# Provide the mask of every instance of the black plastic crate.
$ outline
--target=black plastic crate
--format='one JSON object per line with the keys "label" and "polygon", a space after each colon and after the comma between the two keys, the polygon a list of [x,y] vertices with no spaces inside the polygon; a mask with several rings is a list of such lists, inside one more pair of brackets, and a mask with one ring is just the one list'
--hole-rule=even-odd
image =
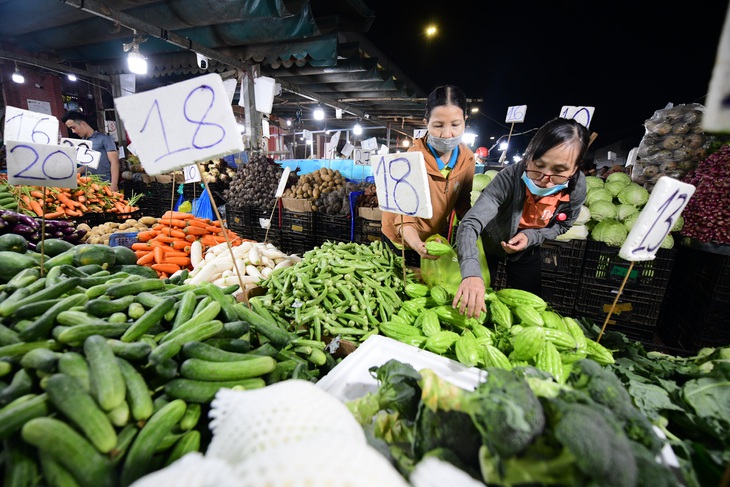
{"label": "black plastic crate", "polygon": [[282,251],[288,254],[296,254],[301,257],[305,252],[314,248],[315,246],[315,242],[314,237],[303,233],[286,229],[281,229],[280,233],[281,237],[281,244],[279,247]]}
{"label": "black plastic crate", "polygon": [[356,238],[358,243],[363,243],[368,244],[374,241],[381,241],[383,237],[381,230],[381,222],[377,221],[369,220],[357,217],[355,222],[356,226]]}
{"label": "black plastic crate", "polygon": [[609,246],[601,242],[589,240],[586,246],[584,265],[581,279],[589,283],[594,282],[598,284],[621,284],[628,272],[629,276],[626,282],[626,287],[644,291],[655,289],[663,295],[671,274],[677,249],[658,249],[654,260],[634,262],[632,267],[630,262],[622,258],[618,254],[620,248]]}
{"label": "black plastic crate", "polygon": [[543,272],[547,272],[579,278],[583,269],[585,254],[587,244],[586,240],[573,239],[568,241],[548,240],[543,242],[540,249],[541,253],[541,267]]}
{"label": "black plastic crate", "polygon": [[543,269],[541,273],[541,296],[549,305],[552,309],[565,316],[573,316],[575,307],[576,298],[580,286],[580,282],[579,278],[562,274],[547,272]]}
{"label": "black plastic crate", "polygon": [[251,207],[249,206],[234,208],[226,206],[226,220],[228,228],[234,231],[240,235],[246,227],[252,227],[251,211]]}
{"label": "black plastic crate", "polygon": [[249,237],[258,242],[265,242],[270,243],[280,249],[282,242],[282,230],[278,227],[271,227],[270,229],[264,228],[260,226],[253,226],[251,231],[252,237]]}
{"label": "black plastic crate", "polygon": [[[730,254],[721,254],[681,245],[677,249],[674,271],[681,277],[680,283],[686,286],[692,286],[712,295],[714,300],[730,302]],[[726,246],[730,250],[730,245]]]}
{"label": "black plastic crate", "polygon": [[256,207],[251,207],[250,212],[250,225],[255,228],[262,228],[261,219],[270,220],[270,225],[272,229],[281,229],[281,211],[278,207],[274,207],[273,212],[271,208],[267,209]]}
{"label": "black plastic crate", "polygon": [[317,245],[321,245],[324,241],[351,242],[351,237],[352,220],[348,216],[340,215],[328,215],[324,213],[316,213],[316,225],[315,240]]}
{"label": "black plastic crate", "polygon": [[315,226],[316,212],[295,212],[287,209],[283,209],[281,223],[282,230],[303,235],[314,240],[315,232]]}
{"label": "black plastic crate", "polygon": [[[639,329],[647,333],[652,333],[656,330],[666,288],[654,288],[646,285],[642,290],[625,286],[610,316],[609,326],[614,325]],[[585,317],[593,320],[601,327],[610,311],[619,289],[620,285],[597,280],[581,279],[575,298],[575,310],[573,314],[577,317]]]}

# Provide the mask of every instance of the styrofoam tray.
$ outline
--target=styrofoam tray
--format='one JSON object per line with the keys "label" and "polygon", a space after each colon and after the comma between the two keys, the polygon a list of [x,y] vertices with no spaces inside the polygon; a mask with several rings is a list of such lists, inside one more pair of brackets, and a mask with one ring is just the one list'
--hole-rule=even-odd
{"label": "styrofoam tray", "polygon": [[353,352],[348,355],[326,375],[315,384],[344,402],[352,400],[377,391],[378,385],[377,379],[370,374],[369,369],[374,366],[380,366],[392,359],[412,365],[416,370],[431,369],[440,377],[463,389],[474,390],[485,376],[486,371],[473,367],[467,367],[458,362],[428,351],[398,341],[381,335],[372,335]]}

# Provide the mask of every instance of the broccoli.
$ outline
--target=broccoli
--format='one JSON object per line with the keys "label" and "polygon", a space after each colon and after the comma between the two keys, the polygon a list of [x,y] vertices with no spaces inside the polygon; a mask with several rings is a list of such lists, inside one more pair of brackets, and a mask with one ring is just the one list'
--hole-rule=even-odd
{"label": "broccoli", "polygon": [[650,450],[653,454],[657,454],[662,448],[662,442],[655,432],[651,421],[636,407],[631,396],[617,375],[590,359],[577,360],[573,365],[573,369],[566,383],[576,390],[584,392],[594,401],[610,409],[623,426],[625,432],[630,439],[640,443]]}
{"label": "broccoli", "polygon": [[649,450],[636,442],[631,442],[632,453],[636,461],[638,469],[638,473],[637,486],[665,487],[677,487],[682,484],[668,467],[656,461],[656,460]]}

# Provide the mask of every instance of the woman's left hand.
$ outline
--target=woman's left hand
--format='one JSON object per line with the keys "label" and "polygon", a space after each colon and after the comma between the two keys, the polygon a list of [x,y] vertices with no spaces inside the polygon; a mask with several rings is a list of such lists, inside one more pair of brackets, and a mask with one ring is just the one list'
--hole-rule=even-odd
{"label": "woman's left hand", "polygon": [[506,253],[510,254],[518,252],[523,250],[527,248],[528,244],[528,240],[527,236],[523,233],[519,233],[514,236],[507,242],[502,241],[501,244]]}

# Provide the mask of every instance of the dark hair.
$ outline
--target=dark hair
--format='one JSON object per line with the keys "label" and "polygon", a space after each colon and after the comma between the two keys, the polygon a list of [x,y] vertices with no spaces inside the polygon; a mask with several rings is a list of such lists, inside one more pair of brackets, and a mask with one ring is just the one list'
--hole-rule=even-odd
{"label": "dark hair", "polygon": [[428,96],[426,102],[426,108],[424,118],[428,120],[433,109],[441,106],[450,105],[455,105],[462,109],[462,110],[466,119],[467,111],[467,100],[465,95],[461,89],[453,85],[443,85],[434,89]]}
{"label": "dark hair", "polygon": [[528,144],[524,154],[525,163],[540,158],[549,150],[557,146],[567,143],[579,142],[579,150],[576,160],[576,167],[580,166],[588,147],[590,136],[587,128],[580,123],[572,119],[556,118],[540,127],[535,135]]}
{"label": "dark hair", "polygon": [[78,111],[70,111],[66,113],[66,114],[62,119],[62,123],[66,123],[68,120],[88,122],[86,117],[82,112]]}

